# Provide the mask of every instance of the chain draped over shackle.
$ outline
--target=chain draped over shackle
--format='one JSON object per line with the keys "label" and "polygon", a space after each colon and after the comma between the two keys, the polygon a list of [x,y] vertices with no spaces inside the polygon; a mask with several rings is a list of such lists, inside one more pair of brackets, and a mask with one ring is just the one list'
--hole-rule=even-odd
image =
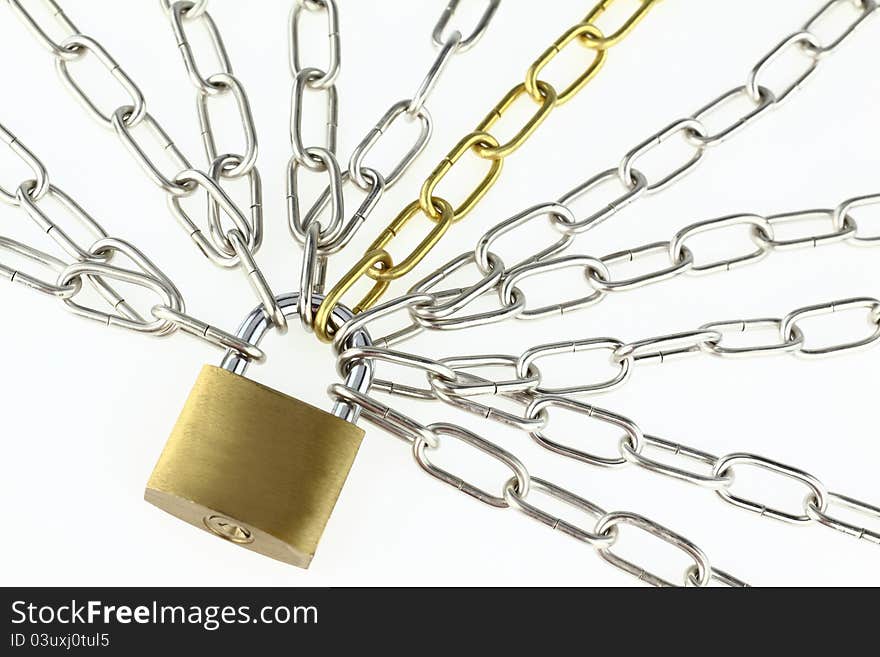
{"label": "chain draped over shackle", "polygon": [[[196,92],[198,118],[208,166],[208,175],[193,175],[196,185],[207,191],[209,236],[205,239],[200,231],[183,210],[177,195],[169,195],[169,202],[174,212],[191,233],[198,246],[213,263],[226,267],[238,266],[246,276],[270,321],[282,332],[287,331],[287,320],[254,257],[261,245],[263,236],[262,183],[257,167],[258,143],[254,119],[248,96],[243,84],[234,74],[232,64],[220,32],[207,7],[207,0],[197,2],[160,0],[167,11],[174,37],[189,79]],[[242,141],[239,148],[224,148],[218,147],[210,106],[224,96],[232,96],[237,109]],[[206,75],[198,64],[200,60],[187,34],[198,23],[208,34],[212,52],[219,65],[218,72]],[[221,185],[239,179],[247,181],[249,189],[249,217],[235,204]],[[223,226],[222,214],[233,224],[228,228]]]}
{"label": "chain draped over shackle", "polygon": [[[313,296],[323,293],[328,251],[341,239],[346,227],[343,223],[342,173],[337,159],[338,105],[338,93],[335,82],[341,70],[341,44],[338,10],[335,0],[295,0],[290,12],[288,25],[289,63],[293,79],[290,114],[290,138],[292,154],[287,167],[287,194],[288,224],[292,236],[303,245],[303,258],[300,276],[299,317],[302,327],[310,333],[314,322]],[[326,20],[326,30],[329,52],[326,65],[304,64],[301,50],[300,23],[305,12],[324,13]],[[326,107],[324,120],[325,136],[323,145],[306,146],[303,138],[304,116],[304,101],[306,93],[324,96]],[[328,182],[323,204],[317,203],[314,209],[303,217],[300,208],[299,180],[302,172],[327,176]],[[330,217],[325,225],[317,216],[329,201],[331,209]]]}

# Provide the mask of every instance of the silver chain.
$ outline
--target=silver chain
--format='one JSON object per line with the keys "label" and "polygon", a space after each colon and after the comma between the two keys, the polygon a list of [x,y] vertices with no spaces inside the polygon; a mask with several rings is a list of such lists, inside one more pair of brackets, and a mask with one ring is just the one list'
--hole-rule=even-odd
{"label": "silver chain", "polygon": [[[320,250],[340,237],[343,227],[342,175],[336,154],[338,125],[338,93],[335,83],[341,69],[341,45],[338,10],[335,0],[294,0],[289,19],[288,31],[290,68],[294,78],[291,94],[290,137],[293,154],[287,167],[287,189],[288,223],[292,236],[303,245],[303,258],[300,279],[299,317],[304,330],[311,333],[313,324],[312,295],[323,293],[326,274],[327,257]],[[326,67],[304,66],[300,45],[299,24],[304,11],[321,12],[326,15],[329,56]],[[301,167],[315,173],[325,173],[328,178],[327,195],[331,204],[331,216],[325,227],[313,214],[301,217],[299,197],[299,172]],[[304,97],[306,92],[324,94],[326,105],[326,133],[324,146],[305,146],[302,138]]]}
{"label": "silver chain", "polygon": [[[172,30],[188,76],[196,91],[199,123],[208,163],[209,178],[214,184],[204,186],[207,193],[210,243],[202,244],[202,249],[211,261],[221,266],[238,266],[244,271],[269,319],[282,332],[286,331],[287,321],[254,258],[262,242],[262,181],[257,167],[258,141],[249,99],[242,82],[234,76],[231,62],[216,24],[207,9],[207,0],[177,2],[159,1],[166,7]],[[242,130],[243,147],[239,149],[218,149],[210,111],[211,99],[230,94],[235,100]],[[199,22],[205,27],[222,70],[207,76],[201,73],[187,34],[187,24]],[[247,178],[250,188],[250,220],[241,222],[242,214],[227,195],[218,194],[223,180],[234,180]],[[182,209],[177,196],[173,195],[168,198],[175,213],[190,229],[194,226]],[[221,222],[221,209],[232,221],[233,227],[225,230]]]}
{"label": "silver chain", "polygon": [[[432,39],[439,52],[413,96],[393,103],[376,124],[353,149],[345,171],[337,160],[338,94],[335,84],[341,65],[338,9],[335,0],[294,0],[289,23],[290,65],[294,78],[291,100],[291,142],[293,153],[287,172],[288,223],[292,236],[305,247],[300,278],[300,319],[305,330],[312,332],[313,314],[310,301],[313,294],[323,292],[328,257],[342,250],[353,238],[369,217],[386,191],[398,182],[427,146],[433,133],[433,120],[425,104],[452,57],[473,47],[488,28],[501,0],[489,0],[479,22],[465,39],[459,30],[446,30],[460,0],[450,0],[434,27]],[[368,155],[394,123],[402,119],[418,121],[420,129],[416,140],[388,173],[384,174],[365,163]],[[300,44],[299,23],[304,11],[322,12],[326,15],[329,46],[329,61],[325,67],[304,64]],[[302,136],[304,93],[324,93],[326,100],[326,140],[323,146],[304,146]],[[309,210],[303,215],[298,191],[300,167],[327,176],[329,182]],[[364,200],[346,220],[343,196],[345,185],[353,184],[364,193]],[[330,215],[325,224],[320,218],[329,207]]]}
{"label": "silver chain", "polygon": [[[203,2],[161,2],[171,21],[176,39],[190,78],[199,91],[199,114],[205,146],[210,160],[209,173],[194,168],[155,118],[148,112],[145,97],[135,82],[97,40],[81,33],[54,0],[43,0],[54,18],[69,34],[63,41],[54,41],[19,0],[7,0],[10,6],[54,57],[56,67],[66,87],[100,123],[113,130],[143,168],[148,177],[167,193],[171,211],[203,254],[218,266],[241,268],[254,288],[269,318],[281,328],[286,327],[286,320],[253,257],[262,242],[262,210],[260,206],[260,179],[255,167],[257,142],[247,96],[240,82],[235,78],[219,33]],[[208,96],[232,93],[238,104],[245,132],[245,155],[226,154],[218,156],[208,109]],[[94,55],[127,94],[127,102],[110,111],[102,110],[73,76],[71,65],[90,54]],[[185,30],[186,22],[201,20],[208,30],[223,70],[205,77],[199,69]],[[168,307],[157,320],[162,327],[174,322],[180,329],[213,343],[228,346],[228,335],[192,317],[181,315],[181,308]],[[252,184],[251,216],[247,217],[220,186],[220,179],[249,176]],[[209,218],[207,235],[181,206],[181,199],[192,196],[200,190],[207,193]],[[177,170],[166,173],[147,153],[135,132],[138,127],[149,132],[150,136],[173,161]],[[221,224],[221,209],[233,225],[227,230]],[[92,316],[103,321],[103,315],[99,313]],[[120,322],[120,326],[133,327],[127,322]]]}
{"label": "silver chain", "polygon": [[[627,343],[610,338],[596,338],[537,346],[517,356],[479,355],[435,360],[382,347],[349,348],[338,355],[338,369],[343,374],[356,364],[384,362],[423,370],[430,386],[427,390],[375,379],[371,390],[423,399],[438,399],[479,416],[519,428],[547,450],[598,467],[612,468],[634,464],[646,470],[712,490],[724,501],[766,517],[796,524],[819,524],[880,546],[880,531],[867,528],[867,521],[880,522],[880,507],[829,490],[817,478],[801,470],[758,455],[737,452],[718,457],[701,450],[644,433],[637,423],[623,415],[582,402],[567,395],[608,391],[625,382],[633,364],[642,360],[665,360],[670,355],[704,351],[721,356],[763,355],[783,351],[797,351],[806,355],[823,355],[867,346],[880,340],[880,299],[859,298],[797,309],[782,319],[761,319],[710,323],[697,330]],[[610,531],[619,522],[631,523],[677,546],[693,557],[696,565],[685,574],[685,583],[704,586],[713,580],[733,585],[743,585],[737,578],[711,568],[704,554],[693,543],[650,520],[632,513],[607,513],[569,490],[543,480],[531,479],[522,463],[513,455],[476,434],[452,424],[434,424],[426,426],[365,394],[337,384],[329,389],[332,398],[362,405],[364,419],[411,443],[416,462],[430,474],[485,503],[498,508],[515,507],[541,522],[590,544],[609,562],[653,585],[669,585],[667,581],[619,557],[610,551],[618,536]],[[458,438],[508,465],[515,475],[505,486],[502,496],[493,495],[432,464],[428,456],[446,436]],[[605,382],[555,388],[542,386],[542,375],[534,362],[543,357],[592,349],[608,349],[619,371]],[[623,431],[614,455],[598,455],[548,437],[545,430],[552,408],[564,408]],[[800,509],[788,512],[733,492],[735,467],[749,466],[770,471],[803,484],[808,492]],[[856,342],[806,350],[798,322],[806,318],[856,309],[867,309],[871,336]],[[529,485],[536,482],[541,491],[598,518],[592,531],[574,527],[527,502]],[[778,330],[783,339],[777,344],[735,348],[722,347],[723,330],[733,328],[743,331],[770,326]],[[497,395],[520,402],[526,408],[521,416],[472,400],[477,395]],[[465,371],[473,368],[509,365],[515,375],[505,380],[488,379]],[[835,514],[835,507],[860,516],[866,524],[856,524]],[[668,456],[666,461],[651,455],[650,451]],[[669,462],[669,456],[674,456],[683,463]]]}
{"label": "silver chain", "polygon": [[[493,323],[509,319],[533,319],[565,314],[597,304],[608,295],[632,290],[687,274],[696,275],[728,271],[759,261],[773,252],[812,248],[841,242],[861,247],[880,246],[880,235],[869,235],[860,230],[854,210],[880,205],[880,193],[848,198],[834,208],[809,209],[765,216],[752,213],[736,214],[693,223],[679,230],[670,240],[645,244],[598,257],[583,255],[566,255],[547,259],[569,243],[570,233],[525,261],[508,268],[491,248],[498,238],[530,220],[544,216],[568,218],[571,211],[557,203],[535,206],[493,227],[479,239],[473,252],[467,252],[446,263],[414,285],[407,295],[360,314],[356,326],[361,327],[392,312],[407,309],[411,320],[409,324],[389,334],[374,340],[375,344],[390,346],[413,336],[424,329],[451,330]],[[564,268],[580,268],[584,277],[584,295],[529,310],[526,295],[517,285],[524,279]],[[696,234],[713,234],[727,246],[730,229],[745,228],[751,244],[746,253],[711,262],[702,262],[686,243]],[[750,350],[732,350],[716,345],[702,349],[729,356],[756,351],[795,351],[802,355],[821,355],[850,346],[835,346],[819,354],[801,348],[803,340],[792,341],[797,336],[785,335],[780,344],[760,346]],[[469,264],[475,264],[484,277],[468,288],[430,291],[443,279]],[[666,255],[669,263],[629,278],[615,278],[612,273],[614,265],[632,263],[656,254]],[[781,239],[776,238],[774,226],[823,222],[828,229]],[[489,292],[498,293],[499,305],[496,309],[468,315],[458,313]],[[347,330],[342,333],[343,338],[351,333]],[[758,328],[757,324],[751,324],[748,329]],[[689,346],[699,350],[699,344]]]}
{"label": "silver chain", "polygon": [[[634,526],[679,549],[692,558],[694,564],[682,574],[681,585],[708,586],[711,582],[738,587],[748,586],[744,582],[712,566],[706,554],[689,539],[641,515],[629,512],[607,512],[600,506],[559,485],[531,475],[521,461],[509,452],[475,433],[455,424],[443,423],[423,425],[371,397],[340,384],[334,384],[328,391],[334,399],[360,405],[364,419],[410,444],[415,461],[427,473],[458,490],[494,508],[503,509],[512,508],[550,528],[561,532],[592,547],[598,555],[614,566],[656,587],[675,585],[645,568],[625,559],[612,552],[619,539],[618,525]],[[500,493],[489,492],[433,464],[429,457],[448,439],[456,439],[508,466],[513,476],[500,486]],[[584,513],[596,521],[592,527],[576,526],[541,508],[538,502],[530,498],[534,490]],[[345,352],[340,362],[352,364],[358,359],[347,360]]]}
{"label": "silver chain", "polygon": [[[41,161],[12,133],[0,123],[0,139],[29,166],[34,177],[23,181],[13,192],[0,186],[0,201],[22,211],[39,230],[51,238],[66,257],[65,261],[36,248],[6,237],[0,237],[0,252],[19,256],[41,266],[54,277],[49,279],[0,261],[0,276],[44,294],[60,299],[69,310],[80,316],[111,326],[125,328],[136,332],[161,336],[169,335],[180,328],[224,349],[235,349],[259,361],[265,357],[260,349],[224,331],[186,314],[184,299],[179,290],[163,271],[130,242],[109,236],[102,226],[80,205],[60,188],[50,182],[48,171]],[[158,303],[145,313],[138,313],[107,281],[130,284],[150,290],[158,296]],[[66,220],[85,227],[94,241],[90,244],[78,244],[43,207],[43,199],[56,201],[66,212]],[[94,308],[77,300],[85,282],[90,284],[108,304],[109,310]],[[123,266],[114,261],[122,256],[130,262]]]}

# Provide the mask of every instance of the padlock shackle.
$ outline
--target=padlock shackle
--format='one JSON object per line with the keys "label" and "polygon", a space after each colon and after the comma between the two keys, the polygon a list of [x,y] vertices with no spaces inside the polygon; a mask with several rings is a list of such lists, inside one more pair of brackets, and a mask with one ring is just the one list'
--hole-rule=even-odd
{"label": "padlock shackle", "polygon": [[[237,331],[235,336],[257,346],[274,325],[266,315],[262,305],[255,308],[245,319]],[[371,361],[359,361],[352,366],[345,381],[346,386],[364,394],[368,393],[373,380],[373,365]],[[220,367],[233,373],[244,376],[251,362],[245,355],[230,349],[224,357]],[[348,422],[356,423],[362,410],[358,405],[338,400],[333,407],[332,414]],[[295,292],[277,296],[275,300],[286,318],[298,316],[299,293]],[[372,346],[372,340],[368,332],[362,328],[352,332],[341,348]],[[351,310],[338,303],[331,313],[331,320],[340,327],[355,317]],[[313,312],[317,311],[324,299],[324,295],[313,293],[312,298]]]}

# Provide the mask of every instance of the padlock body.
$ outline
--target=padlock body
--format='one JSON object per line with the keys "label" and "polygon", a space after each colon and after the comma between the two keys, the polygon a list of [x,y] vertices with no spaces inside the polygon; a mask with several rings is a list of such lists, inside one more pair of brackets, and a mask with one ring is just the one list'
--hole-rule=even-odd
{"label": "padlock body", "polygon": [[214,366],[205,366],[198,378],[147,485],[144,499],[166,512],[246,548],[299,567],[308,567],[365,434],[360,428],[333,415],[249,379]]}

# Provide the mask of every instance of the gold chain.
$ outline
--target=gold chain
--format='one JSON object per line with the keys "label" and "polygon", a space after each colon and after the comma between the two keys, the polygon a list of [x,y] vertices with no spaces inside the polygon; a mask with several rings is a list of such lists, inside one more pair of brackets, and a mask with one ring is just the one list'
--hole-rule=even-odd
{"label": "gold chain", "polygon": [[[474,130],[457,143],[423,183],[418,199],[406,206],[370,246],[356,265],[345,274],[327,295],[315,317],[315,333],[322,342],[330,342],[333,337],[329,322],[332,309],[352,286],[366,274],[376,283],[355,308],[355,312],[366,310],[380,299],[392,281],[407,274],[432,250],[453,223],[460,221],[474,208],[499,178],[504,159],[522,146],[554,108],[567,102],[592,80],[606,62],[607,51],[626,37],[660,0],[640,0],[639,7],[608,37],[595,23],[616,0],[602,0],[578,23],[567,30],[530,65],[523,82],[513,87],[478,125]],[[435,192],[437,186],[459,159],[471,151],[479,157],[490,162],[489,170],[464,200],[456,207]],[[559,52],[574,41],[595,53],[591,63],[560,93],[549,83],[538,78],[540,72]],[[387,248],[402,228],[421,212],[435,224],[429,233],[407,257],[395,265]],[[521,96],[526,96],[538,104],[538,109],[510,140],[502,144],[488,131]]]}

